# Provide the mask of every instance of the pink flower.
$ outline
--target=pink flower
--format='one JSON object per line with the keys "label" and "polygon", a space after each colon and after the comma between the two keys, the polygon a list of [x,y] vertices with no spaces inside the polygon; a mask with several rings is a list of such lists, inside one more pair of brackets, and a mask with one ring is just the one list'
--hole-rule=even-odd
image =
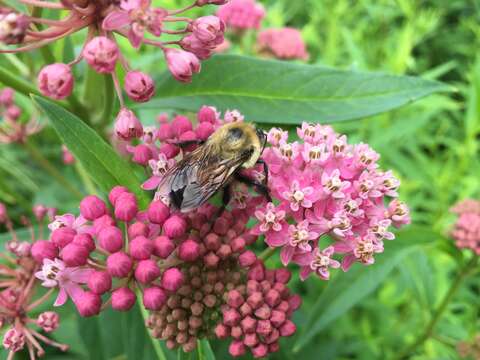
{"label": "pink flower", "polygon": [[54,221],[49,224],[48,227],[51,231],[53,231],[61,227],[66,227],[71,228],[80,233],[86,232],[91,227],[86,224],[87,220],[82,216],[76,217],[72,214],[66,214],[59,216],[55,216]]}
{"label": "pink flower", "polygon": [[286,143],[288,140],[288,132],[286,131],[281,130],[280,128],[275,128],[275,127],[270,129],[267,135],[267,140],[270,144],[274,146],[278,146],[281,143]]}
{"label": "pink flower", "polygon": [[340,267],[340,263],[337,261],[331,258],[335,251],[333,246],[329,246],[323,250],[316,248],[312,252],[296,255],[294,261],[302,266],[300,277],[303,281],[314,271],[321,279],[328,280],[330,276],[329,269],[330,267],[335,269]]}
{"label": "pink flower", "polygon": [[159,155],[157,160],[152,159],[148,161],[148,163],[152,171],[152,176],[146,181],[142,185],[143,190],[152,190],[157,188],[160,183],[163,176],[167,171],[170,168],[175,164],[175,159],[168,159],[163,153],[159,154]]}
{"label": "pink flower", "polygon": [[115,68],[116,62],[119,56],[119,50],[117,44],[112,40],[106,37],[102,36],[97,36],[88,42],[83,50],[83,55],[86,61],[93,69],[99,73],[112,73]]}
{"label": "pink flower", "polygon": [[400,185],[400,181],[396,178],[393,175],[392,171],[386,171],[388,172],[378,174],[377,182],[379,183],[379,190],[385,194],[386,195],[392,197],[398,197],[398,195],[397,190]]}
{"label": "pink flower", "polygon": [[40,92],[44,95],[57,100],[63,99],[71,95],[74,84],[74,78],[70,66],[62,63],[56,63],[45,66],[38,74],[38,84]]}
{"label": "pink flower", "polygon": [[303,149],[302,154],[303,160],[304,158],[305,163],[313,165],[321,165],[326,163],[330,156],[330,153],[328,152],[325,144],[313,145],[309,143],[305,143]]}
{"label": "pink flower", "polygon": [[374,254],[383,252],[383,243],[379,241],[372,235],[368,235],[354,241],[353,245],[353,253],[344,257],[341,266],[344,271],[347,271],[353,263],[353,262],[358,261],[366,265],[370,265],[374,263]]}
{"label": "pink flower", "polygon": [[164,52],[168,67],[173,76],[178,80],[184,82],[191,82],[192,75],[199,72],[201,67],[200,62],[197,57],[193,54],[183,50],[170,48],[164,50]]}
{"label": "pink flower", "polygon": [[54,306],[62,306],[67,300],[69,296],[73,299],[74,303],[78,303],[79,298],[83,293],[83,291],[79,284],[86,284],[94,269],[87,269],[76,267],[66,267],[62,260],[56,259],[52,260],[48,259],[44,259],[42,269],[34,274],[38,279],[43,281],[42,286],[50,288],[58,287],[60,291],[54,304]]}
{"label": "pink flower", "polygon": [[266,207],[266,211],[264,212],[260,210],[255,211],[255,216],[260,222],[258,228],[259,232],[265,233],[272,230],[277,232],[282,230],[286,213],[284,210],[276,210],[274,203],[268,203]]}
{"label": "pink flower", "polygon": [[258,36],[257,45],[261,53],[265,53],[279,59],[284,59],[289,60],[294,59],[307,60],[309,56],[304,42],[298,29],[288,28],[274,29],[268,29],[261,32]]}
{"label": "pink flower", "polygon": [[208,16],[200,17],[193,21],[191,25],[192,31],[194,36],[204,43],[217,42],[219,37],[223,38],[223,34],[225,30],[225,25],[223,21],[216,16]]}
{"label": "pink flower", "polygon": [[227,110],[224,115],[224,121],[228,123],[239,121],[243,121],[244,120],[244,116],[241,114],[239,110],[234,109],[232,110]]}
{"label": "pink flower", "polygon": [[403,225],[410,224],[411,221],[410,217],[409,210],[406,204],[402,202],[395,198],[388,206],[388,215],[392,221],[393,225],[398,228]]}
{"label": "pink flower", "polygon": [[143,129],[142,125],[138,119],[132,111],[126,108],[122,108],[118,114],[115,123],[115,132],[118,137],[126,141],[136,138],[141,137],[143,133]]}
{"label": "pink flower", "polygon": [[323,188],[324,193],[336,199],[341,199],[345,197],[344,191],[350,187],[350,183],[347,181],[342,181],[340,178],[340,170],[336,169],[330,174],[323,172],[321,180]]}
{"label": "pink flower", "polygon": [[370,223],[370,232],[379,240],[385,239],[390,240],[394,240],[395,236],[392,232],[388,231],[388,229],[391,225],[392,221],[388,219],[378,220],[380,219],[373,218]]}
{"label": "pink flower", "polygon": [[232,0],[220,7],[217,14],[226,24],[230,28],[237,30],[259,29],[261,22],[265,15],[265,11],[263,6],[253,0]]}
{"label": "pink flower", "polygon": [[301,208],[299,207],[308,208],[312,207],[313,203],[316,199],[316,195],[314,193],[314,188],[311,186],[302,187],[298,180],[293,180],[290,189],[282,193],[283,198],[289,202],[291,210],[295,212]]}

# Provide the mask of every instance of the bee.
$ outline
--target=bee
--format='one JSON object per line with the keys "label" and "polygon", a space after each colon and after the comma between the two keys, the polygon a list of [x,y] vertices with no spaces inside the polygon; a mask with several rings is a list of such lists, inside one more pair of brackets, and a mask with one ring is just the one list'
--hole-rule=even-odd
{"label": "bee", "polygon": [[[268,189],[268,167],[260,158],[265,147],[267,138],[265,133],[250,123],[240,122],[231,122],[217,129],[205,142],[191,141],[175,144],[184,147],[195,143],[201,145],[193,151],[185,154],[182,160],[167,171],[157,189],[157,196],[168,199],[171,207],[184,213],[196,209],[209,200],[219,190],[223,190],[222,211],[231,199],[231,185],[234,180],[253,186],[256,191],[271,201]],[[251,169],[258,164],[262,164],[265,177],[263,182],[251,178],[242,173],[243,169]]]}

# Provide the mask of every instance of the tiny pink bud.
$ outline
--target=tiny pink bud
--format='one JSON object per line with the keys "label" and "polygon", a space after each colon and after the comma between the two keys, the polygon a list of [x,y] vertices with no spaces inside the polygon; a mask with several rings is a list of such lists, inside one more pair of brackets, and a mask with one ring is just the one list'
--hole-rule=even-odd
{"label": "tiny pink bud", "polygon": [[231,307],[236,309],[240,307],[244,302],[244,299],[240,292],[237,290],[230,290],[227,297],[227,304]]}
{"label": "tiny pink bud", "polygon": [[265,320],[270,318],[271,314],[271,310],[269,306],[265,304],[263,305],[254,311],[256,312],[254,313],[257,318]]}
{"label": "tiny pink bud", "polygon": [[13,353],[15,353],[23,349],[25,345],[25,337],[24,333],[14,328],[10,328],[4,335],[3,340],[3,345],[5,349],[10,351]]}
{"label": "tiny pink bud", "polygon": [[151,77],[143,72],[137,71],[129,71],[126,75],[124,80],[125,82],[125,90],[130,99],[137,102],[146,102],[150,100],[155,94],[155,86],[153,81]]}
{"label": "tiny pink bud", "polygon": [[281,326],[280,331],[280,335],[283,337],[287,337],[293,335],[296,331],[296,327],[294,323],[290,320],[286,320],[284,324]]}
{"label": "tiny pink bud", "polygon": [[156,279],[160,276],[160,270],[157,264],[154,260],[143,260],[139,261],[135,270],[135,279],[141,283],[146,284],[150,283]]}
{"label": "tiny pink bud", "polygon": [[191,25],[192,31],[194,36],[202,42],[207,43],[215,41],[219,36],[223,36],[225,29],[225,24],[220,18],[216,16],[211,15],[197,18]]}
{"label": "tiny pink bud", "polygon": [[177,238],[183,236],[185,233],[187,228],[187,224],[185,220],[181,217],[177,215],[172,215],[164,222],[163,226],[163,230],[165,235],[170,238]]}
{"label": "tiny pink bud", "polygon": [[297,294],[295,294],[288,299],[289,307],[292,311],[294,311],[298,309],[301,305],[302,304],[302,300],[300,296]]}
{"label": "tiny pink bud", "polygon": [[107,208],[105,203],[101,199],[94,195],[89,195],[83,199],[80,203],[80,212],[83,217],[88,220],[92,221],[106,214],[107,214]]}
{"label": "tiny pink bud", "polygon": [[167,206],[161,201],[154,201],[152,202],[151,202],[148,208],[147,214],[150,221],[151,222],[159,225],[162,226],[170,215],[170,211],[168,206]]}
{"label": "tiny pink bud", "polygon": [[241,326],[243,330],[243,332],[247,334],[250,333],[255,333],[257,325],[257,320],[250,316],[247,316],[241,320]]}
{"label": "tiny pink bud", "polygon": [[117,199],[115,203],[114,212],[117,219],[125,222],[129,222],[134,219],[138,212],[138,207],[136,199],[132,194],[128,193],[122,193]]}
{"label": "tiny pink bud", "polygon": [[220,259],[215,253],[211,252],[208,253],[208,254],[204,256],[204,262],[207,267],[214,268],[217,266],[220,260]]}
{"label": "tiny pink bud", "polygon": [[261,281],[264,279],[265,271],[263,264],[257,262],[255,265],[252,266],[248,272],[248,279],[259,281]]}
{"label": "tiny pink bud", "polygon": [[235,339],[240,339],[242,337],[243,333],[242,328],[239,326],[235,326],[231,328],[231,336]]}
{"label": "tiny pink bud", "polygon": [[271,332],[266,336],[265,335],[263,343],[270,344],[275,342],[279,339],[280,335],[280,332],[275,328],[273,328]]}
{"label": "tiny pink bud", "polygon": [[72,244],[76,244],[85,247],[88,251],[89,253],[96,249],[95,243],[92,237],[87,233],[81,233],[76,235],[73,239]]}
{"label": "tiny pink bud", "polygon": [[244,252],[239,256],[239,262],[240,266],[244,267],[248,267],[252,265],[256,262],[257,258],[255,253],[249,250],[248,250]]}
{"label": "tiny pink bud", "polygon": [[173,130],[171,124],[169,123],[161,123],[158,129],[158,139],[162,142],[164,142],[173,138],[174,136]]}
{"label": "tiny pink bud", "polygon": [[279,327],[285,322],[286,318],[285,312],[280,311],[276,310],[273,310],[271,314],[270,320],[273,326],[277,328]]}
{"label": "tiny pink bud", "polygon": [[247,298],[247,302],[251,307],[252,309],[256,309],[260,307],[263,303],[263,296],[261,292],[254,292]]}
{"label": "tiny pink bud", "polygon": [[236,253],[241,252],[245,249],[246,244],[245,240],[241,237],[237,237],[232,240],[231,245],[232,251]]}
{"label": "tiny pink bud", "polygon": [[229,336],[229,332],[228,328],[224,325],[222,324],[218,324],[215,328],[215,335],[220,339],[224,339],[228,337]]}
{"label": "tiny pink bud", "polygon": [[75,267],[82,266],[86,264],[89,253],[88,249],[83,246],[74,243],[70,243],[65,246],[61,251],[60,256],[67,266],[71,267]]}
{"label": "tiny pink bud", "polygon": [[90,290],[95,293],[101,295],[107,292],[111,289],[112,285],[112,279],[109,273],[102,271],[94,271],[90,276],[87,284]]}
{"label": "tiny pink bud", "polygon": [[32,256],[35,260],[35,261],[42,264],[44,259],[48,259],[52,260],[58,256],[58,249],[56,245],[52,242],[45,240],[39,240],[32,244],[31,252]]}
{"label": "tiny pink bud", "polygon": [[210,136],[215,130],[213,125],[211,123],[207,122],[203,122],[199,124],[195,130],[195,133],[198,139],[203,140],[207,140]]}
{"label": "tiny pink bud", "polygon": [[0,104],[4,106],[8,106],[13,104],[15,92],[14,91],[12,88],[6,87],[0,91]]}
{"label": "tiny pink bud", "polygon": [[102,300],[99,295],[89,291],[84,291],[78,298],[76,302],[76,306],[79,313],[82,317],[89,317],[93,316],[98,315],[101,309]]}
{"label": "tiny pink bud", "polygon": [[173,133],[176,137],[180,137],[183,133],[190,131],[192,131],[193,127],[192,122],[186,117],[181,115],[177,115],[172,121],[171,125],[173,132]]}
{"label": "tiny pink bud", "polygon": [[64,247],[68,244],[73,241],[74,238],[77,233],[74,229],[67,227],[60,227],[52,232],[51,236],[51,240],[60,248]]}
{"label": "tiny pink bud", "polygon": [[147,238],[143,236],[139,236],[131,240],[129,244],[129,252],[132,257],[137,260],[144,260],[149,259],[154,249],[154,245],[153,241],[152,241]]}
{"label": "tiny pink bud", "polygon": [[118,252],[111,255],[107,258],[107,269],[111,276],[121,278],[128,276],[132,268],[133,264],[132,260],[128,255],[123,252]]}
{"label": "tiny pink bud", "polygon": [[161,280],[161,284],[163,288],[169,291],[174,292],[176,291],[182,286],[184,279],[182,272],[179,269],[175,268],[169,268],[164,272]]}
{"label": "tiny pink bud", "polygon": [[149,232],[149,229],[147,225],[141,222],[136,222],[128,226],[128,235],[129,239],[132,239],[138,236],[148,236]]}
{"label": "tiny pink bud", "polygon": [[97,237],[100,232],[100,231],[107,227],[111,226],[115,226],[115,222],[111,216],[109,215],[103,215],[93,221],[93,232]]}
{"label": "tiny pink bud", "polygon": [[173,144],[167,143],[165,143],[161,145],[159,151],[166,156],[167,159],[171,159],[176,157],[180,152],[180,148],[177,146]]}
{"label": "tiny pink bud", "polygon": [[227,259],[232,254],[232,250],[230,246],[231,245],[224,244],[222,245],[221,245],[217,252],[217,255],[222,259]]}
{"label": "tiny pink bud", "polygon": [[95,37],[87,43],[83,50],[83,55],[86,61],[96,72],[101,73],[110,73],[114,71],[115,67],[119,54],[119,50],[117,44],[113,41],[103,36]]}
{"label": "tiny pink bud", "polygon": [[289,311],[290,307],[287,301],[281,301],[280,303],[275,309],[279,311],[285,312]]}
{"label": "tiny pink bud", "polygon": [[153,249],[154,254],[162,259],[164,259],[168,258],[175,248],[176,246],[173,241],[169,238],[165,236],[159,236],[154,239],[154,251]]}
{"label": "tiny pink bud", "polygon": [[216,124],[217,120],[219,120],[219,113],[218,113],[216,108],[211,106],[202,106],[198,112],[197,115],[197,119],[199,123],[203,123],[205,122],[209,123],[213,125]]}
{"label": "tiny pink bud", "polygon": [[55,312],[51,311],[47,311],[42,313],[37,317],[36,324],[46,332],[52,332],[58,328],[60,319],[58,314]]}
{"label": "tiny pink bud", "polygon": [[116,117],[114,129],[117,136],[123,140],[128,141],[132,140],[132,139],[141,137],[143,134],[143,127],[141,123],[132,111],[126,108],[122,108]]}
{"label": "tiny pink bud", "polygon": [[[244,345],[242,341],[238,340],[236,340],[231,343],[229,347],[229,353],[234,357],[239,357],[244,355],[246,351],[245,345]],[[197,2],[199,1],[201,0],[197,0]]]}
{"label": "tiny pink bud", "polygon": [[273,270],[269,269],[265,271],[265,279],[270,285],[275,282],[275,270]]}
{"label": "tiny pink bud", "polygon": [[129,192],[127,188],[122,186],[116,186],[111,189],[111,190],[108,197],[111,204],[114,206],[117,199],[120,195],[126,192],[128,193]]}
{"label": "tiny pink bud", "polygon": [[268,348],[268,352],[270,353],[274,353],[279,351],[280,347],[279,343],[278,342],[274,342],[270,344],[269,344]]}
{"label": "tiny pink bud", "polygon": [[226,234],[231,227],[230,221],[229,221],[224,217],[219,217],[215,222],[213,229],[215,233],[222,236]]}
{"label": "tiny pink bud", "polygon": [[246,316],[251,314],[252,313],[252,309],[250,305],[246,302],[242,304],[240,308],[240,312],[242,316]]}
{"label": "tiny pink bud", "polygon": [[253,347],[258,344],[259,340],[257,334],[256,334],[253,332],[245,335],[244,342],[245,345],[249,347]]}
{"label": "tiny pink bud", "polygon": [[200,253],[200,248],[198,243],[193,240],[189,239],[188,239],[181,244],[178,249],[178,256],[181,260],[189,262],[193,262],[194,261],[199,257]]}
{"label": "tiny pink bud", "polygon": [[104,228],[99,232],[98,237],[99,243],[102,248],[110,253],[114,253],[122,249],[123,245],[123,238],[122,231],[117,227],[113,226],[109,226]]}
{"label": "tiny pink bud", "polygon": [[275,271],[275,279],[276,281],[281,283],[286,284],[290,281],[291,276],[291,272],[288,269],[284,268],[280,268]]}
{"label": "tiny pink bud", "polygon": [[131,289],[127,287],[122,287],[113,291],[111,297],[111,305],[114,310],[123,311],[127,311],[131,309],[135,303],[136,299],[135,293]]}
{"label": "tiny pink bud", "polygon": [[252,351],[252,355],[256,358],[261,358],[265,357],[268,353],[268,346],[264,344],[260,344],[253,348]]}
{"label": "tiny pink bud", "polygon": [[214,233],[210,233],[205,237],[204,242],[204,243],[207,249],[215,251],[220,247],[221,243],[220,239],[218,235]]}
{"label": "tiny pink bud", "polygon": [[6,222],[8,218],[8,214],[7,209],[5,205],[6,204],[0,203],[0,223],[4,223]]}
{"label": "tiny pink bud", "polygon": [[33,206],[32,210],[35,217],[39,222],[43,221],[43,220],[47,214],[48,210],[49,209],[45,206],[41,204],[40,204]]}
{"label": "tiny pink bud", "polygon": [[143,166],[147,166],[148,165],[148,161],[153,158],[153,153],[151,149],[148,145],[144,144],[140,144],[138,145],[133,147],[131,146],[127,146],[127,150],[132,153],[133,153],[132,161],[138,164]]}
{"label": "tiny pink bud", "polygon": [[234,309],[228,309],[224,311],[223,310],[223,314],[224,324],[230,326],[234,326],[238,324],[241,318],[240,314]]}
{"label": "tiny pink bud", "polygon": [[38,75],[38,84],[40,92],[45,96],[58,100],[63,99],[71,95],[74,84],[74,78],[70,66],[62,63],[53,63],[42,68]]}
{"label": "tiny pink bud", "polygon": [[191,82],[192,76],[195,72],[196,73],[200,72],[201,65],[199,60],[193,53],[178,49],[173,48],[169,48],[164,50],[164,52],[168,67],[173,76],[179,81],[184,82]]}
{"label": "tiny pink bud", "polygon": [[265,301],[269,306],[274,307],[280,303],[281,299],[279,292],[274,289],[269,289],[265,296]]}
{"label": "tiny pink bud", "polygon": [[155,287],[150,287],[145,289],[143,293],[143,303],[146,309],[155,311],[160,310],[166,302],[167,298],[166,294],[161,288],[153,286]]}

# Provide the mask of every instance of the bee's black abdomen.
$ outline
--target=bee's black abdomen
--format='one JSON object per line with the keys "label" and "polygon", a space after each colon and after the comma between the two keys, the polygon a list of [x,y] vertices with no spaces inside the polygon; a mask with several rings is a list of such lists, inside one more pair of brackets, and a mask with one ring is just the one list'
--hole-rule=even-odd
{"label": "bee's black abdomen", "polygon": [[181,209],[182,204],[184,196],[183,196],[185,188],[185,187],[175,191],[171,191],[170,196],[171,201],[175,208],[180,209]]}

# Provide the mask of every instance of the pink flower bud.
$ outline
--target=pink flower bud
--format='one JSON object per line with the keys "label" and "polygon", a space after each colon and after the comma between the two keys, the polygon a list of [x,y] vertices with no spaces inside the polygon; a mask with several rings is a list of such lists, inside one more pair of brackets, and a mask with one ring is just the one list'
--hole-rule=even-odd
{"label": "pink flower bud", "polygon": [[253,348],[252,351],[252,355],[256,358],[261,358],[265,357],[268,353],[268,346],[264,344],[260,344]]}
{"label": "pink flower bud", "polygon": [[193,240],[189,239],[188,239],[181,244],[178,249],[178,256],[181,260],[189,262],[193,262],[194,261],[199,257],[200,253],[200,248],[198,243]]}
{"label": "pink flower bud", "polygon": [[126,108],[122,108],[116,117],[114,129],[117,136],[125,141],[129,141],[135,138],[140,138],[143,134],[143,127],[141,123],[132,111]]}
{"label": "pink flower bud", "polygon": [[63,99],[71,95],[74,84],[74,78],[70,66],[62,63],[53,63],[42,68],[38,75],[38,84],[40,92],[45,96],[58,100]]}
{"label": "pink flower bud", "polygon": [[164,52],[168,67],[173,76],[179,81],[184,82],[191,82],[192,74],[200,72],[201,66],[199,60],[193,53],[178,49],[169,48],[164,50]]}
{"label": "pink flower bud", "polygon": [[217,254],[221,259],[225,259],[229,258],[232,253],[232,249],[231,249],[230,245],[224,244],[222,245],[221,245],[217,252]]}
{"label": "pink flower bud", "polygon": [[224,325],[222,324],[218,324],[215,328],[215,335],[220,339],[224,339],[228,337],[229,336],[229,332],[228,328]]}
{"label": "pink flower bud", "polygon": [[111,226],[115,226],[115,222],[111,216],[109,215],[103,215],[93,221],[93,232],[97,237],[101,230],[102,230],[107,227]]}
{"label": "pink flower bud", "polygon": [[143,72],[137,71],[131,71],[126,74],[124,81],[125,81],[125,90],[130,99],[137,102],[147,102],[154,96],[155,92],[155,86],[153,81],[151,77]]}
{"label": "pink flower bud", "polygon": [[242,304],[240,308],[240,312],[242,316],[246,316],[251,314],[252,313],[252,309],[250,305],[249,306],[246,302]]}
{"label": "pink flower bud", "polygon": [[273,326],[277,328],[281,326],[285,321],[286,320],[286,316],[284,312],[276,310],[273,310],[271,314],[270,320]]}
{"label": "pink flower bud", "polygon": [[111,300],[112,309],[120,311],[127,311],[131,309],[135,303],[136,299],[135,293],[131,289],[127,287],[122,287],[117,289],[112,292]]}
{"label": "pink flower bud", "polygon": [[167,206],[161,201],[152,201],[149,206],[147,213],[149,221],[155,224],[162,226],[170,215],[170,211],[168,206]]}
{"label": "pink flower bud", "polygon": [[[229,1],[227,0],[197,0],[196,2],[196,6],[203,6],[208,4],[217,5],[223,5],[227,3]],[[234,356],[236,355],[231,354]],[[237,356],[239,356],[238,354]]]}
{"label": "pink flower bud", "polygon": [[49,209],[45,206],[41,204],[40,204],[33,206],[32,210],[35,217],[39,222],[43,221],[43,220],[47,214],[48,210]]}
{"label": "pink flower bud", "polygon": [[117,44],[113,41],[103,36],[97,36],[88,42],[84,48],[83,55],[86,61],[96,72],[101,73],[110,73],[114,71],[115,67],[119,54],[119,50]]}
{"label": "pink flower bud", "polygon": [[76,244],[82,246],[87,249],[89,253],[96,249],[95,243],[92,237],[87,233],[81,233],[76,235],[75,234],[74,240],[73,238],[72,244]]}
{"label": "pink flower bud", "polygon": [[208,122],[204,122],[199,124],[195,130],[196,135],[198,139],[203,140],[207,140],[211,134],[215,131],[214,126]]}
{"label": "pink flower bud", "polygon": [[2,27],[0,34],[0,42],[7,45],[19,44],[23,41],[30,23],[30,21],[26,15],[21,13],[17,13],[8,7],[0,8],[0,23]]}
{"label": "pink flower bud", "polygon": [[274,307],[280,303],[281,299],[279,292],[274,289],[269,289],[265,296],[265,301],[269,306]]}
{"label": "pink flower bud", "polygon": [[8,218],[8,214],[7,209],[5,205],[6,204],[0,203],[0,223],[4,223],[6,222]]}
{"label": "pink flower bud", "polygon": [[118,228],[114,226],[109,226],[104,228],[99,232],[98,237],[99,243],[102,248],[110,253],[114,253],[122,249],[124,243],[123,238],[122,231]]}
{"label": "pink flower bud", "polygon": [[138,236],[148,236],[149,230],[148,226],[145,224],[141,222],[136,222],[128,226],[128,235],[129,239],[132,239]]}
{"label": "pink flower bud", "polygon": [[135,279],[139,281],[139,282],[143,284],[147,284],[157,279],[160,275],[160,270],[158,266],[154,260],[141,260],[137,265],[135,272]]}
{"label": "pink flower bud", "polygon": [[36,324],[46,332],[52,332],[58,328],[60,319],[58,314],[55,312],[51,311],[47,311],[42,313],[37,317]]}
{"label": "pink flower bud", "polygon": [[177,238],[183,236],[185,233],[187,228],[187,224],[185,220],[181,217],[177,215],[172,215],[167,219],[163,225],[163,230],[165,235],[170,238]]}
{"label": "pink flower bud", "polygon": [[232,251],[236,253],[242,252],[245,249],[246,243],[243,237],[237,237],[232,240],[231,245]]}
{"label": "pink flower bud", "polygon": [[125,222],[129,222],[134,219],[138,212],[138,207],[136,199],[130,194],[124,193],[118,197],[115,203],[114,212],[117,219]]}
{"label": "pink flower bud", "polygon": [[32,256],[35,260],[35,261],[42,264],[44,259],[48,259],[52,260],[58,256],[58,249],[54,243],[46,240],[39,240],[32,244],[31,252]]}
{"label": "pink flower bud", "polygon": [[223,40],[223,36],[220,37],[213,42],[209,43],[205,43],[201,41],[195,36],[191,34],[182,38],[179,43],[182,48],[187,52],[192,54],[201,60],[205,60],[209,58],[212,54],[212,50],[215,48],[216,44],[220,44]]}
{"label": "pink flower bud", "polygon": [[132,161],[140,165],[144,166],[148,165],[148,161],[153,158],[153,153],[149,146],[145,144],[139,144],[139,145],[132,147],[134,146],[127,146],[127,151],[128,151],[133,154]]}
{"label": "pink flower bud", "polygon": [[271,311],[270,307],[266,304],[265,304],[256,309],[254,313],[257,318],[265,320],[270,318],[271,313]]}
{"label": "pink flower bud", "polygon": [[166,293],[162,289],[158,287],[154,286],[155,287],[150,287],[145,289],[143,293],[143,303],[146,309],[155,311],[160,310],[165,303],[166,303],[167,297]]}
{"label": "pink flower bud", "polygon": [[285,284],[286,284],[290,281],[291,275],[290,271],[288,269],[284,268],[280,268],[280,269],[275,270],[275,281]]}
{"label": "pink flower bud", "polygon": [[3,340],[3,345],[5,349],[14,353],[19,351],[23,349],[25,344],[25,337],[24,333],[14,328],[10,328],[4,335]]}
{"label": "pink flower bud", "polygon": [[214,233],[210,233],[205,237],[204,242],[204,243],[207,249],[215,251],[220,247],[221,243],[220,239],[218,235]]}
{"label": "pink flower bud", "polygon": [[0,104],[6,107],[13,104],[14,99],[14,95],[15,93],[13,89],[8,87],[3,89],[0,92]]}
{"label": "pink flower bud", "polygon": [[89,291],[84,291],[78,298],[76,302],[76,306],[79,313],[82,317],[89,317],[93,316],[98,315],[101,309],[102,300],[99,295]]}
{"label": "pink flower bud", "polygon": [[128,193],[129,192],[127,188],[122,186],[116,186],[111,189],[111,190],[108,197],[111,204],[114,206],[117,199],[120,195],[126,192]]}
{"label": "pink flower bud", "polygon": [[211,252],[208,253],[208,254],[204,256],[204,262],[207,267],[214,268],[217,266],[220,260],[220,259],[215,253]]}
{"label": "pink flower bud", "polygon": [[[246,351],[245,345],[244,345],[242,341],[238,340],[236,340],[231,343],[229,347],[229,353],[234,357],[239,357],[244,355]],[[201,0],[197,0],[197,2],[199,1]]]}
{"label": "pink flower bud", "polygon": [[86,265],[89,252],[84,246],[72,243],[70,243],[63,248],[60,253],[61,258],[67,266],[72,267],[76,267]]}
{"label": "pink flower bud", "polygon": [[184,279],[182,272],[177,268],[169,268],[164,272],[161,280],[161,284],[163,288],[169,291],[174,292],[176,291],[182,286]]}
{"label": "pink flower bud", "polygon": [[252,309],[256,309],[260,307],[263,303],[263,296],[261,292],[254,292],[247,298],[247,302],[251,307]]}
{"label": "pink flower bud", "polygon": [[[183,133],[179,136],[179,141],[182,142],[188,142],[195,141],[197,140],[197,136],[195,132],[191,130],[190,130]],[[193,144],[186,146],[186,151],[193,151],[196,147],[198,145],[194,144]]]}
{"label": "pink flower bud", "polygon": [[7,107],[5,117],[13,121],[18,120],[22,113],[22,111],[18,106],[14,105],[11,105]]}
{"label": "pink flower bud", "polygon": [[226,234],[231,227],[230,221],[229,221],[224,217],[220,217],[215,221],[213,229],[215,233],[222,236]]}
{"label": "pink flower bud", "polygon": [[87,284],[90,290],[95,293],[101,295],[107,292],[111,289],[112,285],[112,279],[109,273],[102,271],[94,271],[90,276]]}
{"label": "pink flower bud", "polygon": [[129,252],[132,257],[137,260],[144,260],[149,259],[154,249],[154,245],[153,241],[152,241],[147,238],[143,236],[139,236],[131,240],[129,244]]}
{"label": "pink flower bud", "polygon": [[257,334],[253,333],[249,333],[245,335],[244,341],[243,341],[245,345],[249,347],[253,347],[258,344],[259,340]]}
{"label": "pink flower bud", "polygon": [[280,347],[279,343],[277,342],[273,342],[268,345],[268,352],[270,353],[274,353],[279,351]]}
{"label": "pink flower bud", "polygon": [[236,309],[238,308],[244,303],[244,299],[240,292],[237,290],[232,290],[228,292],[227,300],[227,304],[231,307]]}
{"label": "pink flower bud", "polygon": [[219,119],[219,113],[218,113],[216,108],[211,106],[202,106],[198,112],[197,115],[197,119],[200,124],[206,122],[215,125],[216,123]]}
{"label": "pink flower bud", "polygon": [[159,236],[155,238],[154,243],[154,254],[162,259],[164,259],[168,258],[175,248],[176,246],[171,239],[165,236]]}
{"label": "pink flower bud", "polygon": [[128,255],[123,252],[118,252],[111,255],[107,258],[107,269],[111,276],[121,278],[128,276],[132,268],[133,264],[132,260]]}
{"label": "pink flower bud", "polygon": [[174,136],[174,135],[172,127],[170,123],[161,123],[158,129],[158,139],[162,142],[166,142],[164,141],[171,140]]}
{"label": "pink flower bud", "polygon": [[302,304],[302,300],[300,296],[297,294],[295,294],[288,299],[289,308],[293,311],[297,310],[301,305]]}
{"label": "pink flower bud", "polygon": [[194,36],[204,43],[208,43],[216,40],[219,36],[223,36],[225,29],[225,24],[220,18],[216,16],[211,15],[197,18],[191,25],[192,31]]}
{"label": "pink flower bud", "polygon": [[257,321],[254,318],[250,316],[247,316],[241,320],[241,325],[243,332],[247,334],[251,333],[255,333],[257,325]]}
{"label": "pink flower bud", "polygon": [[290,320],[286,320],[284,324],[281,326],[280,331],[280,335],[283,337],[287,337],[292,335],[296,332],[296,328],[295,324],[291,321]]}
{"label": "pink flower bud", "polygon": [[73,241],[74,238],[77,233],[74,229],[67,227],[60,227],[52,232],[51,237],[51,241],[60,248],[64,247],[68,244]]}
{"label": "pink flower bud", "polygon": [[265,273],[264,265],[258,262],[252,266],[249,271],[247,275],[248,277],[248,279],[254,280],[261,281],[264,279]]}
{"label": "pink flower bud", "polygon": [[171,125],[173,132],[176,137],[179,137],[184,133],[188,131],[192,131],[193,129],[192,122],[186,117],[181,115],[177,115],[172,121]]}
{"label": "pink flower bud", "polygon": [[241,318],[240,314],[234,309],[228,309],[224,311],[223,310],[223,314],[224,324],[230,326],[234,326],[238,324]]}
{"label": "pink flower bud", "polygon": [[239,262],[240,266],[244,267],[248,267],[252,265],[256,262],[257,258],[254,252],[248,250],[244,252],[239,256]]}
{"label": "pink flower bud", "polygon": [[88,220],[92,221],[106,214],[107,214],[107,208],[105,203],[101,199],[94,195],[89,195],[83,199],[80,203],[80,212],[83,217]]}

